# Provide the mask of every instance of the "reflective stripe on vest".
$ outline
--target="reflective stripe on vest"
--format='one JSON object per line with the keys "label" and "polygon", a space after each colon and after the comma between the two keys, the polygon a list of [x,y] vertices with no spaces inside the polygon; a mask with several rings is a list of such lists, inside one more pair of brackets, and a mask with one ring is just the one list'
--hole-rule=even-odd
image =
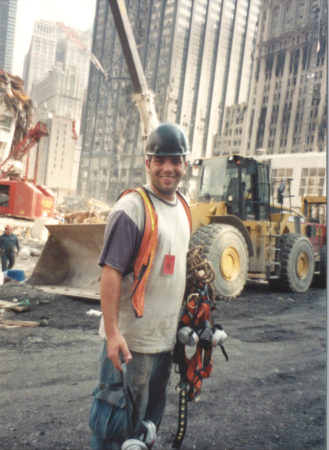
{"label": "reflective stripe on vest", "polygon": [[[142,317],[144,310],[144,297],[146,284],[152,264],[157,246],[158,234],[158,217],[152,202],[146,190],[142,186],[135,189],[129,189],[123,192],[120,196],[121,197],[131,192],[137,192],[142,198],[145,210],[145,217],[143,235],[142,239],[134,265],[134,282],[131,295],[132,295],[132,305],[136,315],[136,317]],[[181,202],[186,212],[189,223],[190,231],[191,233],[192,224],[190,211],[187,203],[181,194],[176,192],[178,198]]]}

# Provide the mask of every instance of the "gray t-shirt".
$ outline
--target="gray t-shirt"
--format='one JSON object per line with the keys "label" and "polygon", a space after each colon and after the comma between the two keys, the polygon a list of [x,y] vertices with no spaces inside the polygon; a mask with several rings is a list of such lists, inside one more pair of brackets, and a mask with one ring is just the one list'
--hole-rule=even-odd
{"label": "gray t-shirt", "polygon": [[[141,241],[144,224],[144,208],[142,200],[138,193],[132,192],[123,197],[117,202],[110,215],[105,231],[105,240],[100,259],[100,265],[108,265],[125,274],[122,280],[119,314],[119,328],[121,333],[127,341],[130,350],[143,353],[155,353],[172,350],[175,345],[177,325],[185,288],[186,276],[186,257],[190,235],[188,219],[183,206],[177,198],[172,203],[164,201],[151,192],[148,186],[151,199],[158,216],[158,243],[152,267],[147,282],[145,293],[144,313],[142,318],[136,318],[131,302],[131,291],[134,279],[132,268]],[[167,254],[175,255],[174,274],[163,274],[164,259]],[[100,326],[100,335],[106,339],[103,317]]]}

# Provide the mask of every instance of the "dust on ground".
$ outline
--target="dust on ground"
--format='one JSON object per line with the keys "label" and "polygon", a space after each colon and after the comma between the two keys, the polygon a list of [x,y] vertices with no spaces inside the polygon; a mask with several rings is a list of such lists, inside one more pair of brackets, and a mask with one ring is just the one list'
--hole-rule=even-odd
{"label": "dust on ground", "polygon": [[[326,291],[313,286],[305,295],[271,291],[267,285],[249,285],[238,299],[231,301],[218,301],[214,321],[222,324],[228,335],[225,347],[230,359],[226,362],[220,350],[215,348],[213,373],[209,379],[204,380],[200,402],[188,403],[188,424],[181,450],[261,450],[266,449],[289,450],[325,450],[326,443]],[[90,448],[90,432],[88,428],[88,415],[98,375],[98,354],[101,344],[97,333],[99,318],[90,311],[100,311],[99,302],[46,293],[28,284],[9,281],[0,287],[0,300],[20,302],[27,299],[29,303],[28,311],[20,312],[8,311],[4,313],[7,319],[40,322],[38,327],[0,328],[0,386],[2,394],[0,402],[0,418],[1,450],[41,450],[64,449],[81,450]],[[155,446],[156,450],[170,449],[177,429],[178,397],[175,387],[179,377],[173,370],[166,411]],[[18,258],[16,267],[30,271],[38,257],[30,255],[26,260]],[[35,243],[35,252],[43,246]],[[32,241],[25,244],[32,249]]]}

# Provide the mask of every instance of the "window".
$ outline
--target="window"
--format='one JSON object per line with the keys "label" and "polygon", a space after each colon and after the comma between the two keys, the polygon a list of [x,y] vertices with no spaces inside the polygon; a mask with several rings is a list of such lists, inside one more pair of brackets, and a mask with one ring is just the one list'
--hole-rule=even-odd
{"label": "window", "polygon": [[325,168],[302,168],[302,174],[300,182],[299,193],[300,196],[311,195],[323,195],[323,190],[325,183]]}
{"label": "window", "polygon": [[[291,168],[281,168],[279,169],[272,169],[271,172],[271,186],[275,189],[277,189],[283,181],[287,181],[287,180],[292,178],[293,173],[293,169]],[[287,196],[289,193],[289,182],[285,182],[285,190],[284,192]]]}
{"label": "window", "polygon": [[8,207],[9,205],[9,199],[10,187],[5,185],[1,186],[0,187],[0,206],[3,207]]}
{"label": "window", "polygon": [[0,115],[0,129],[6,131],[10,131],[12,122],[12,118],[8,116],[4,115]]}

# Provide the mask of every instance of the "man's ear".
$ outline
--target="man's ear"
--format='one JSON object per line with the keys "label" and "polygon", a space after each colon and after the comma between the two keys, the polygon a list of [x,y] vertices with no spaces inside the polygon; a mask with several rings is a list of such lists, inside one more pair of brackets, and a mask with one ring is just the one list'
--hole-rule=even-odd
{"label": "man's ear", "polygon": [[150,161],[151,161],[148,157],[145,161],[146,169],[148,174],[150,171]]}

